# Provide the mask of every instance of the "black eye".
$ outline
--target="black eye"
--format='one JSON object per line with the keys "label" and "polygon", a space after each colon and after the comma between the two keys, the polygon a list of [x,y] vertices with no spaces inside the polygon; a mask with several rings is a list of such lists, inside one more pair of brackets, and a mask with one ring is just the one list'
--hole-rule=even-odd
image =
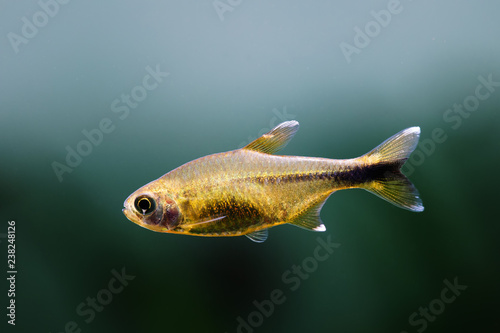
{"label": "black eye", "polygon": [[135,201],[135,208],[144,215],[150,214],[151,213],[156,209],[156,205],[155,200],[151,198],[146,196],[139,196]]}

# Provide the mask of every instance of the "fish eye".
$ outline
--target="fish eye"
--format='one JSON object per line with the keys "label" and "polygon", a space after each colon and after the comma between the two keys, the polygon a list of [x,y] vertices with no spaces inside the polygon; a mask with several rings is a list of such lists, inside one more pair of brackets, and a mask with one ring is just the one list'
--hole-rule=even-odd
{"label": "fish eye", "polygon": [[139,196],[135,201],[135,208],[144,215],[150,214],[151,213],[156,209],[156,205],[155,200],[147,196]]}

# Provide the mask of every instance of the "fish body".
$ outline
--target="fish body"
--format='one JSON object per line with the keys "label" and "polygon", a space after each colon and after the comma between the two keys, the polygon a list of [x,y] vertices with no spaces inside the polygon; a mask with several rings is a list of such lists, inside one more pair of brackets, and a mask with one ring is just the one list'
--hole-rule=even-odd
{"label": "fish body", "polygon": [[327,198],[335,191],[352,188],[363,188],[402,208],[414,211],[423,211],[423,206],[417,191],[411,183],[399,170],[416,146],[421,130],[417,127],[408,128],[390,138],[369,153],[357,158],[343,160],[311,157],[273,155],[289,142],[300,126],[295,120],[281,124],[248,145],[240,149],[206,156],[187,163],[173,170],[156,180],[142,187],[129,196],[125,202],[123,210],[128,219],[153,231],[203,236],[236,236],[245,235],[254,241],[261,242],[267,238],[267,230],[272,227],[288,223],[313,231],[326,231],[325,227],[320,218],[320,211]]}

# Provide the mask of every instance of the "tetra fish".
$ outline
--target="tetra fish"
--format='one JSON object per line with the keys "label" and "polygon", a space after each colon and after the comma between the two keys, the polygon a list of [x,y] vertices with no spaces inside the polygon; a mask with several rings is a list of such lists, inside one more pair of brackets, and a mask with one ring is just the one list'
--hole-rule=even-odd
{"label": "tetra fish", "polygon": [[311,157],[273,155],[288,144],[299,128],[298,121],[286,121],[241,149],[210,155],[189,162],[171,171],[137,190],[125,200],[123,212],[129,220],[145,228],[159,232],[203,236],[237,236],[244,235],[256,242],[266,241],[269,228],[286,223],[314,231],[326,231],[325,227],[320,218],[320,211],[328,197],[337,190],[361,188],[373,193],[399,207],[417,212],[424,210],[418,191],[408,179],[399,170],[418,144],[420,127],[408,128],[394,135],[366,154],[357,158],[343,160]]}

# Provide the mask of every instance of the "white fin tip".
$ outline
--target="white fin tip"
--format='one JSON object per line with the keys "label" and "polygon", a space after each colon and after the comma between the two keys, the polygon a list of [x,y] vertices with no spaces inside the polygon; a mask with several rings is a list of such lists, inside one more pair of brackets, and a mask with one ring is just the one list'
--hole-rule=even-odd
{"label": "white fin tip", "polygon": [[311,230],[313,230],[318,232],[322,232],[326,231],[326,228],[324,224],[322,224],[318,226]]}
{"label": "white fin tip", "polygon": [[421,130],[420,127],[416,126],[414,127],[407,128],[406,130],[403,131],[410,133],[413,133],[420,134]]}

